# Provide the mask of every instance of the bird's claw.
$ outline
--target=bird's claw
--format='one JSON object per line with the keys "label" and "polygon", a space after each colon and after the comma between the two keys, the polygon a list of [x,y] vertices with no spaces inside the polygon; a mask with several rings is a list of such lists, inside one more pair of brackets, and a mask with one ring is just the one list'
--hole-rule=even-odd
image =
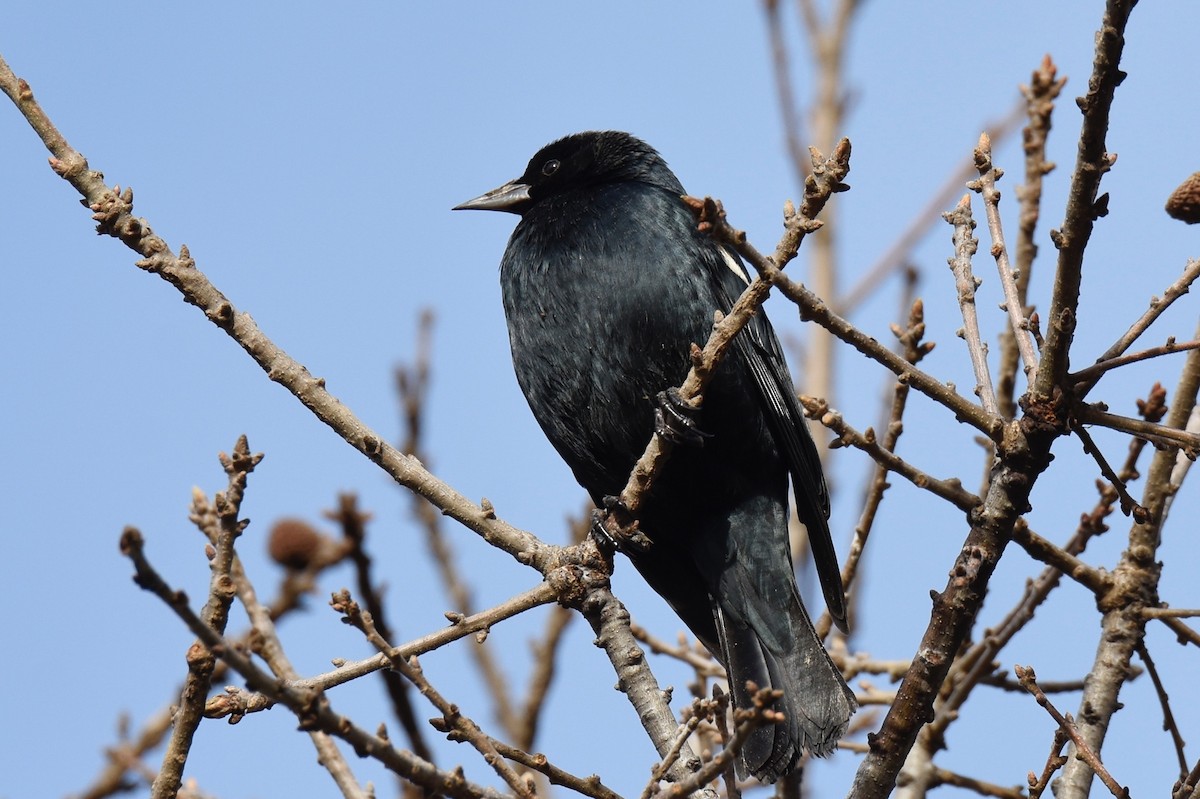
{"label": "bird's claw", "polygon": [[657,403],[655,410],[655,431],[658,435],[676,445],[702,446],[711,435],[700,429],[697,420],[701,411],[684,399],[677,388],[673,387],[659,393],[656,397]]}
{"label": "bird's claw", "polygon": [[649,551],[651,543],[648,537],[638,529],[638,523],[617,496],[605,496],[602,501],[603,507],[593,509],[590,535],[600,550],[610,556],[614,551],[620,551],[626,554]]}

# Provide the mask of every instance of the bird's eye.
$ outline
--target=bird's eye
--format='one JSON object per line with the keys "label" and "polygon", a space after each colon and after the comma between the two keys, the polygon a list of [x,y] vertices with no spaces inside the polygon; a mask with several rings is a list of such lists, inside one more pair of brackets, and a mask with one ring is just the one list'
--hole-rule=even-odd
{"label": "bird's eye", "polygon": [[560,161],[556,159],[550,159],[543,166],[541,172],[543,176],[548,177],[552,176],[556,172],[557,172],[560,166]]}

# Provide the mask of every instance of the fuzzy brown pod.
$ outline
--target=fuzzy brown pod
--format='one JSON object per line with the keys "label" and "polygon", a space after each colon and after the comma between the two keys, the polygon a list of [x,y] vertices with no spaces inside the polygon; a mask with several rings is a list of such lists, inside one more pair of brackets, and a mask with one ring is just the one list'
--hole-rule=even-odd
{"label": "fuzzy brown pod", "polygon": [[1200,172],[1196,172],[1189,177],[1171,194],[1166,203],[1165,210],[1172,217],[1190,224],[1200,223]]}

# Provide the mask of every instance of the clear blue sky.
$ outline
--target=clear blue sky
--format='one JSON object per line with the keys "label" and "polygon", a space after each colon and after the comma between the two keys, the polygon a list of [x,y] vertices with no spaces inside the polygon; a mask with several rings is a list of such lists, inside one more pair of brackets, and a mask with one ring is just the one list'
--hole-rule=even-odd
{"label": "clear blue sky", "polygon": [[[437,329],[427,444],[435,473],[470,497],[488,496],[505,519],[556,542],[584,497],[537,430],[511,375],[496,269],[514,217],[450,212],[451,206],[517,175],[540,144],[581,128],[629,129],[660,149],[691,193],[716,195],[762,250],[774,247],[783,200],[799,195],[784,150],[762,13],[754,4],[354,4],[76,5],[51,17],[44,3],[15,0],[6,6],[0,52],[27,81],[70,142],[113,182],[135,187],[136,211],[175,247],[184,243],[212,281],[368,423],[392,439],[400,432],[390,369],[412,352],[418,309],[435,308]],[[0,303],[6,394],[0,428],[5,596],[0,798],[57,797],[83,789],[100,769],[122,712],[137,726],[171,699],[191,637],[161,603],[136,588],[116,544],[123,525],[139,525],[162,573],[200,602],[208,581],[202,539],[185,518],[193,484],[211,493],[225,484],[215,456],[243,433],[266,458],[251,479],[242,556],[265,594],[277,576],[261,545],[271,521],[286,515],[317,520],[339,491],[355,490],[374,515],[371,544],[397,629],[407,638],[443,626],[446,607],[407,511],[408,498],[260,372],[244,353],[114,240],[98,237],[72,189],[48,170],[43,146],[7,102],[0,109],[0,259],[6,283]],[[1059,224],[1080,119],[1072,99],[1084,89],[1102,3],[867,3],[854,31],[849,59],[853,190],[841,198],[840,251],[847,285],[872,264],[973,146],[984,122],[1001,116],[1047,51],[1071,79],[1056,115],[1050,156],[1061,165],[1048,184],[1033,291],[1044,310],[1052,252],[1046,229]],[[1089,252],[1077,352],[1083,363],[1102,351],[1200,249],[1199,235],[1161,212],[1166,195],[1199,165],[1196,71],[1184,65],[1200,25],[1200,4],[1162,1],[1135,8],[1109,145],[1121,158],[1103,186],[1113,197]],[[965,532],[964,519],[896,478],[877,529],[855,644],[879,658],[908,658]],[[573,627],[539,747],[559,764],[637,796],[655,756],[584,623]],[[203,725],[190,764],[201,788],[221,798],[337,795],[290,716],[278,709],[233,726]],[[1028,697],[984,695],[974,715],[953,726],[943,764],[982,779],[1013,786],[1044,764],[1053,727]],[[1054,680],[1085,676],[1099,629],[1089,596],[1068,584],[1004,656]],[[1104,755],[1135,796],[1165,789],[1175,762],[1147,679],[1130,685]],[[916,252],[935,350],[926,367],[967,390],[971,383],[949,271],[950,227],[939,224]],[[936,475],[961,474],[970,489],[983,471],[971,434],[926,401],[915,401],[901,452]],[[285,643],[303,674],[368,653],[359,636],[337,622],[321,598],[351,579],[344,570],[330,576],[308,617],[283,624]],[[1094,467],[1063,440],[1064,480],[1037,486],[1033,525],[1061,541],[1094,501]],[[460,528],[449,531],[482,608],[532,585],[536,576]],[[1175,606],[1196,606],[1195,488],[1188,485],[1167,531],[1163,596]],[[1195,657],[1154,627],[1150,643],[1190,742],[1199,741]],[[858,428],[875,423],[885,375],[848,352],[841,357],[839,405]],[[495,728],[463,646],[429,657],[430,678],[483,725]],[[848,541],[867,464],[860,454],[834,453],[835,536]],[[1093,396],[1127,415],[1155,378],[1176,376],[1178,359],[1111,376]],[[615,585],[637,619],[669,638],[679,624],[622,563]],[[496,627],[490,640],[521,686],[541,616]],[[1015,547],[995,575],[984,620],[1000,619],[1034,569]],[[333,693],[334,705],[369,728],[388,717],[381,690],[367,681]],[[844,793],[858,758],[845,753],[810,769],[815,796]],[[1017,230],[1012,190],[1022,170],[1018,141],[998,148],[1010,240]],[[1146,340],[1192,337],[1198,306],[1186,297]],[[897,303],[889,287],[854,320],[883,340]],[[982,316],[998,330],[997,291],[981,229]],[[473,779],[495,780],[471,750],[439,740],[439,763],[465,762]],[[1128,529],[1118,517],[1093,562],[1111,566]],[[393,782],[369,762],[351,759],[358,775],[389,796]],[[682,697],[688,674],[657,660],[656,673]],[[803,335],[790,307],[769,305],[778,328]],[[795,81],[806,98],[807,61],[795,34]],[[1123,438],[1097,433],[1112,459],[1123,457]]]}

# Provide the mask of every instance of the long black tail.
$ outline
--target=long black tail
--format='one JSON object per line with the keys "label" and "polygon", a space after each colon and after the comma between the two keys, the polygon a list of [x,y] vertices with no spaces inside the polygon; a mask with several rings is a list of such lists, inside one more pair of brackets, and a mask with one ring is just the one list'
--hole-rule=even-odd
{"label": "long black tail", "polygon": [[734,560],[725,571],[715,601],[714,614],[735,708],[751,706],[751,696],[745,687],[748,680],[783,692],[777,707],[786,717],[780,724],[757,728],[741,750],[743,768],[763,782],[773,782],[789,771],[804,750],[819,758],[833,752],[857,706],[854,697],[826,652],[803,605],[790,569],[783,563],[759,571],[743,559]]}

